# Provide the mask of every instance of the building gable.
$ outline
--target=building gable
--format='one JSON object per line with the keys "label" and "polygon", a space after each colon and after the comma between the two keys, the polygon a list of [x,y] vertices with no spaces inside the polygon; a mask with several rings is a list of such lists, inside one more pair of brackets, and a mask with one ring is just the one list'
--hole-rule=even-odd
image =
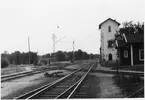
{"label": "building gable", "polygon": [[110,20],[111,21],[117,23],[118,26],[121,24],[115,20],[114,20],[110,18],[108,18],[108,19],[99,24],[99,29],[101,29],[102,24],[103,24]]}

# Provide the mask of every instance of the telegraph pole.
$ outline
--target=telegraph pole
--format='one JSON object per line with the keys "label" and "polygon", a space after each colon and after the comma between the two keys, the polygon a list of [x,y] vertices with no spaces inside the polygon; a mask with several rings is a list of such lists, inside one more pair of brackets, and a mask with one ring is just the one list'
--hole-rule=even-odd
{"label": "telegraph pole", "polygon": [[54,34],[52,34],[53,44],[53,58],[55,61],[55,43],[56,35]]}
{"label": "telegraph pole", "polygon": [[28,44],[29,56],[29,64],[31,63],[30,60],[31,62],[30,57],[30,39],[28,35]]}
{"label": "telegraph pole", "polygon": [[[56,35],[54,35],[56,34],[52,34],[53,46],[53,57],[55,61],[55,44],[56,40],[54,39],[56,39]],[[55,27],[58,28],[59,28],[59,26]],[[54,33],[56,32],[56,28],[55,31]]]}
{"label": "telegraph pole", "polygon": [[53,53],[55,53],[55,44],[56,40],[55,42],[56,36],[55,34],[52,34],[53,44]]}
{"label": "telegraph pole", "polygon": [[73,42],[73,61],[74,59],[74,40]]}
{"label": "telegraph pole", "polygon": [[[55,45],[56,43],[64,38],[65,38],[65,36],[57,40],[55,39],[57,38],[55,34],[52,34],[53,45],[53,49],[54,59],[55,57]],[[59,28],[59,26],[56,27]]]}

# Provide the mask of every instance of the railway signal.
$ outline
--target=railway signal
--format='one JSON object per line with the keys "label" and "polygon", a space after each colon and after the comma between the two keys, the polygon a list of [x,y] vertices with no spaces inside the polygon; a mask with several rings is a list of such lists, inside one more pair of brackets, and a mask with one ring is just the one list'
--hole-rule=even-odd
{"label": "railway signal", "polygon": [[[56,41],[57,36],[54,34],[52,34],[53,46],[53,58],[55,62],[55,47],[56,43],[63,39],[64,37],[65,39],[65,36],[57,40]],[[56,27],[59,28],[59,26]]]}

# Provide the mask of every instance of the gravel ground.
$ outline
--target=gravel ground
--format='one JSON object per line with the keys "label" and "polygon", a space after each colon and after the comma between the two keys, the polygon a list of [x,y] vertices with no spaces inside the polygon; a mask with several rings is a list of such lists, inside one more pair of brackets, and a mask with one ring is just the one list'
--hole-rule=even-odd
{"label": "gravel ground", "polygon": [[45,84],[53,81],[59,78],[46,78],[42,75],[44,74],[36,74],[32,76],[25,77],[11,81],[5,82],[1,84],[1,98],[4,99],[11,99],[20,95],[24,93],[26,93],[30,91],[31,90],[35,89],[35,88],[40,86],[44,84],[45,82]]}
{"label": "gravel ground", "polygon": [[[125,79],[121,80],[116,77],[115,76],[114,74],[98,73],[90,73],[89,76],[88,80],[89,86],[87,90],[88,99],[89,98],[121,98],[133,91],[135,91],[137,87],[139,85],[137,84],[132,86],[136,87],[136,88],[132,90],[128,87],[129,86],[125,87],[125,84],[130,83],[128,84],[132,84],[128,81],[130,80]],[[1,85],[1,98],[4,99],[12,99],[30,91],[37,88],[47,84],[55,80],[61,78],[59,77],[44,77],[44,73],[39,73],[41,74],[37,74],[30,76],[24,77],[17,79],[5,82],[4,81]],[[70,69],[74,70],[80,68],[80,65],[72,65],[70,66],[64,66],[68,69]],[[63,70],[63,67],[60,67],[61,71],[63,71],[63,75],[69,74],[72,71]],[[60,71],[58,70],[53,70],[48,72],[48,73],[52,73],[54,71]],[[94,69],[99,69],[101,68],[96,66]],[[80,73],[78,73],[78,75],[83,74],[82,72]],[[125,81],[127,82],[124,82]],[[122,84],[119,84],[120,83]]]}
{"label": "gravel ground", "polygon": [[[123,76],[118,77],[114,74],[100,73],[94,72],[89,74],[88,81],[84,83],[86,84],[87,82],[88,86],[88,89],[86,90],[88,98],[123,98],[131,93],[136,91],[137,89],[141,87],[140,82],[134,82],[134,80],[129,79],[126,77],[127,78],[121,77]],[[49,83],[55,80],[61,78],[59,77],[44,77],[44,73],[39,73],[41,74],[37,74],[30,76],[24,77],[10,81],[4,82],[1,85],[1,98],[4,99],[12,99],[30,91],[34,89]],[[80,68],[80,65],[76,64],[76,65],[67,66],[66,68],[72,70],[64,70],[62,67],[60,68],[64,75],[68,74],[74,70]],[[98,68],[99,70],[100,68],[101,67],[96,67],[98,66],[94,67],[94,70]],[[53,72],[51,71],[60,71],[58,70],[53,70],[48,72],[51,73]],[[83,72],[79,73],[78,74],[78,75],[83,74]],[[143,97],[142,93],[140,97]]]}
{"label": "gravel ground", "polygon": [[100,74],[97,74],[93,75],[89,75],[88,78],[86,85],[88,82],[89,86],[89,87],[87,91],[88,97],[89,98],[115,98],[113,97],[118,98],[122,96],[122,95],[120,90],[118,86],[117,87],[115,83],[114,85],[114,80],[112,79],[113,75],[107,74],[108,75]]}
{"label": "gravel ground", "polygon": [[[40,74],[36,74],[29,76],[23,77],[16,79],[4,82],[1,83],[1,98],[4,99],[12,99],[19,96],[32,90],[47,84],[55,80],[61,78],[59,77],[44,77],[44,73],[38,73]],[[71,63],[64,64],[66,63],[60,64],[57,66],[51,66],[49,67],[53,69],[53,70],[48,72],[48,73],[52,73],[52,71],[59,71],[54,69],[58,69],[62,71],[63,71],[63,75],[61,76],[63,76],[70,73],[71,72],[73,71],[68,71],[64,70],[65,67],[72,68],[74,67],[75,68],[81,67],[79,66],[83,64],[82,62],[74,62],[76,63],[72,63],[76,65],[72,65]]]}
{"label": "gravel ground", "polygon": [[1,75],[5,75],[17,73],[21,72],[30,71],[43,68],[52,67],[50,68],[55,67],[53,68],[58,67],[65,67],[69,65],[73,65],[69,62],[67,61],[63,62],[61,62],[52,64],[51,66],[45,65],[41,66],[27,65],[10,65],[10,66],[6,68],[2,68],[1,71]]}
{"label": "gravel ground", "polygon": [[79,69],[80,67],[80,65],[73,65],[71,66],[66,67],[64,68],[71,69]]}
{"label": "gravel ground", "polygon": [[[44,73],[38,73],[40,74],[36,74],[29,76],[16,79],[4,82],[1,83],[1,98],[4,99],[12,99],[19,96],[32,90],[44,85],[49,83],[55,80],[60,78],[60,75],[59,77],[55,76],[57,77],[44,77]],[[56,68],[61,70],[62,71],[63,71],[63,75],[62,76],[69,74],[72,71],[69,71],[63,70],[63,68],[69,66],[67,65],[75,67],[77,66],[81,66],[75,63],[77,65],[64,64],[60,65],[57,67]],[[52,73],[54,71],[60,71],[58,70],[54,70],[52,65],[51,67],[53,70],[48,72],[48,73]]]}
{"label": "gravel ground", "polygon": [[[124,77],[118,77],[114,74],[100,73],[90,73],[86,81],[83,85],[83,86],[87,86],[87,88],[85,90],[86,96],[83,98],[123,98],[135,92],[143,86],[142,82],[131,80],[130,78]],[[144,96],[144,92],[142,92],[142,93],[134,97],[135,98],[143,98]]]}
{"label": "gravel ground", "polygon": [[[32,76],[25,77],[18,79],[13,80],[11,81],[3,82],[1,85],[1,98],[4,99],[12,99],[30,91],[34,89],[49,83],[57,79],[62,78],[60,77],[56,77],[58,76],[52,77],[44,77],[44,74],[42,73],[40,74],[36,74]],[[63,70],[61,71],[63,71],[63,75],[65,75],[71,72]]]}

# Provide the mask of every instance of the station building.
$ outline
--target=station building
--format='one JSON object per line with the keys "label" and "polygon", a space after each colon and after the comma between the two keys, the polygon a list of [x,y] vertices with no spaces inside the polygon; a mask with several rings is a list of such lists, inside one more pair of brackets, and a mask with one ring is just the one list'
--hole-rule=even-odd
{"label": "station building", "polygon": [[144,34],[142,33],[133,33],[131,34],[122,34],[122,39],[118,40],[116,40],[116,48],[118,49],[119,57],[120,65],[131,65],[131,66],[135,65],[144,64]]}

